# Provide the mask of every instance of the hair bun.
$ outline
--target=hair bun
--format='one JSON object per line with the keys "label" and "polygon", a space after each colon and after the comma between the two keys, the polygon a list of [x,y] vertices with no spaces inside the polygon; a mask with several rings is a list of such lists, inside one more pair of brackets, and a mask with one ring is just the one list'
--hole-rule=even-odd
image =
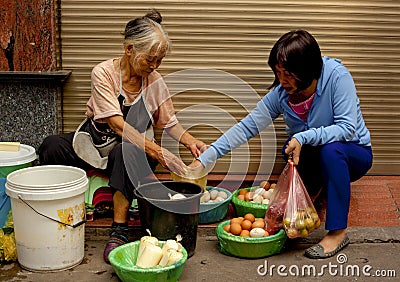
{"label": "hair bun", "polygon": [[162,20],[162,16],[161,15],[157,10],[153,9],[152,10],[148,12],[145,16],[146,17],[160,24],[161,24]]}

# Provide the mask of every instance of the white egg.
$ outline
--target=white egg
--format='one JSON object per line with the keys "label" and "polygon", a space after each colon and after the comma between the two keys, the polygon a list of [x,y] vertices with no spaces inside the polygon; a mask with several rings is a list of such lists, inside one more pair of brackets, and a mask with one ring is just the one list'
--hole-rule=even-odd
{"label": "white egg", "polygon": [[253,197],[253,202],[258,203],[262,203],[263,197],[261,195],[257,195]]}
{"label": "white egg", "polygon": [[265,230],[261,228],[254,228],[250,230],[250,237],[255,237],[257,238],[264,237],[265,234]]}
{"label": "white egg", "polygon": [[211,190],[210,192],[210,196],[211,200],[215,200],[216,199],[218,194],[218,190]]}
{"label": "white egg", "polygon": [[200,201],[205,203],[206,202],[210,201],[210,193],[207,191],[205,191],[202,196],[200,200]]}
{"label": "white egg", "polygon": [[218,202],[220,202],[225,200],[225,199],[219,196],[213,201]]}
{"label": "white egg", "polygon": [[220,197],[224,199],[227,199],[228,197],[227,193],[223,191],[219,191],[217,197]]}
{"label": "white egg", "polygon": [[255,197],[257,195],[262,195],[265,191],[265,189],[263,188],[259,188],[254,191],[254,196],[252,197]]}
{"label": "white egg", "polygon": [[270,200],[271,199],[263,199],[262,204],[269,204]]}
{"label": "white egg", "polygon": [[271,198],[272,192],[269,192],[272,190],[270,189],[271,190],[266,191],[263,193],[263,197],[264,199],[268,199],[269,200]]}

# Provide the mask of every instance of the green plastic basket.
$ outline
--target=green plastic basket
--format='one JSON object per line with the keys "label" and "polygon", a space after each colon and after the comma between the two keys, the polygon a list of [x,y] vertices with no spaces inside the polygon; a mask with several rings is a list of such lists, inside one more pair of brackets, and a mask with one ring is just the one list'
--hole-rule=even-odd
{"label": "green plastic basket", "polygon": [[253,186],[255,187],[244,188],[236,190],[232,195],[232,203],[238,217],[243,216],[248,213],[252,213],[256,218],[265,217],[266,209],[267,211],[268,205],[266,204],[262,204],[250,202],[243,201],[238,199],[238,196],[241,190],[245,190],[250,191],[256,190],[260,186]]}
{"label": "green plastic basket", "polygon": [[204,203],[200,203],[199,214],[198,220],[199,224],[211,223],[220,221],[220,220],[224,219],[228,212],[229,205],[231,201],[232,197],[232,193],[226,189],[217,187],[208,186],[205,188],[209,191],[215,190],[220,191],[222,191],[226,193],[228,197],[224,201],[218,202]]}
{"label": "green plastic basket", "polygon": [[[136,266],[137,257],[140,241],[138,240],[118,247],[111,251],[109,255],[109,260],[114,269],[121,281],[126,282],[169,282],[178,281],[179,278],[183,270],[184,265],[187,259],[187,252],[185,248],[182,248],[183,258],[176,263],[168,266],[157,266],[149,268],[144,268]],[[161,248],[166,241],[159,241]]]}
{"label": "green plastic basket", "polygon": [[216,231],[218,239],[219,251],[224,254],[241,258],[261,258],[271,256],[277,254],[281,252],[287,240],[287,236],[284,230],[282,229],[276,234],[265,237],[258,238],[244,237],[231,234],[227,232],[223,229],[224,226],[230,223],[230,219],[222,222],[216,227]]}

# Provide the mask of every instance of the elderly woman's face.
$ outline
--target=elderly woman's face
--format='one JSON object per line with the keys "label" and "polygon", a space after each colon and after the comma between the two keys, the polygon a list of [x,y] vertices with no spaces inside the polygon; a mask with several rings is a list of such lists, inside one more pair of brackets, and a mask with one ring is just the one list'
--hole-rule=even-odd
{"label": "elderly woman's face", "polygon": [[159,50],[158,46],[154,46],[150,51],[149,53],[142,53],[137,56],[133,66],[137,74],[143,77],[147,77],[148,75],[159,67],[162,62],[162,61],[166,54],[167,50],[166,46],[162,46]]}
{"label": "elderly woman's face", "polygon": [[275,71],[279,81],[282,86],[288,93],[289,94],[294,94],[298,92],[298,90],[297,83],[295,79],[284,67],[279,64],[278,63],[275,67]]}

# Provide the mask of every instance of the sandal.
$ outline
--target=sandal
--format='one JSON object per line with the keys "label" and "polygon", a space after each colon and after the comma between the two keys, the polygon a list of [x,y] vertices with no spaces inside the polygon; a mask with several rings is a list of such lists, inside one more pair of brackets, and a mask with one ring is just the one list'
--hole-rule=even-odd
{"label": "sandal", "polygon": [[350,242],[350,241],[347,235],[346,236],[338,246],[334,250],[329,252],[325,252],[323,247],[319,244],[317,244],[305,250],[305,256],[313,259],[317,259],[328,258],[333,256],[346,247]]}
{"label": "sandal", "polygon": [[113,225],[111,230],[110,233],[110,238],[108,241],[104,250],[103,256],[104,260],[106,263],[110,263],[108,257],[110,252],[116,248],[129,242],[127,232],[128,234],[128,227],[124,227],[118,226]]}

